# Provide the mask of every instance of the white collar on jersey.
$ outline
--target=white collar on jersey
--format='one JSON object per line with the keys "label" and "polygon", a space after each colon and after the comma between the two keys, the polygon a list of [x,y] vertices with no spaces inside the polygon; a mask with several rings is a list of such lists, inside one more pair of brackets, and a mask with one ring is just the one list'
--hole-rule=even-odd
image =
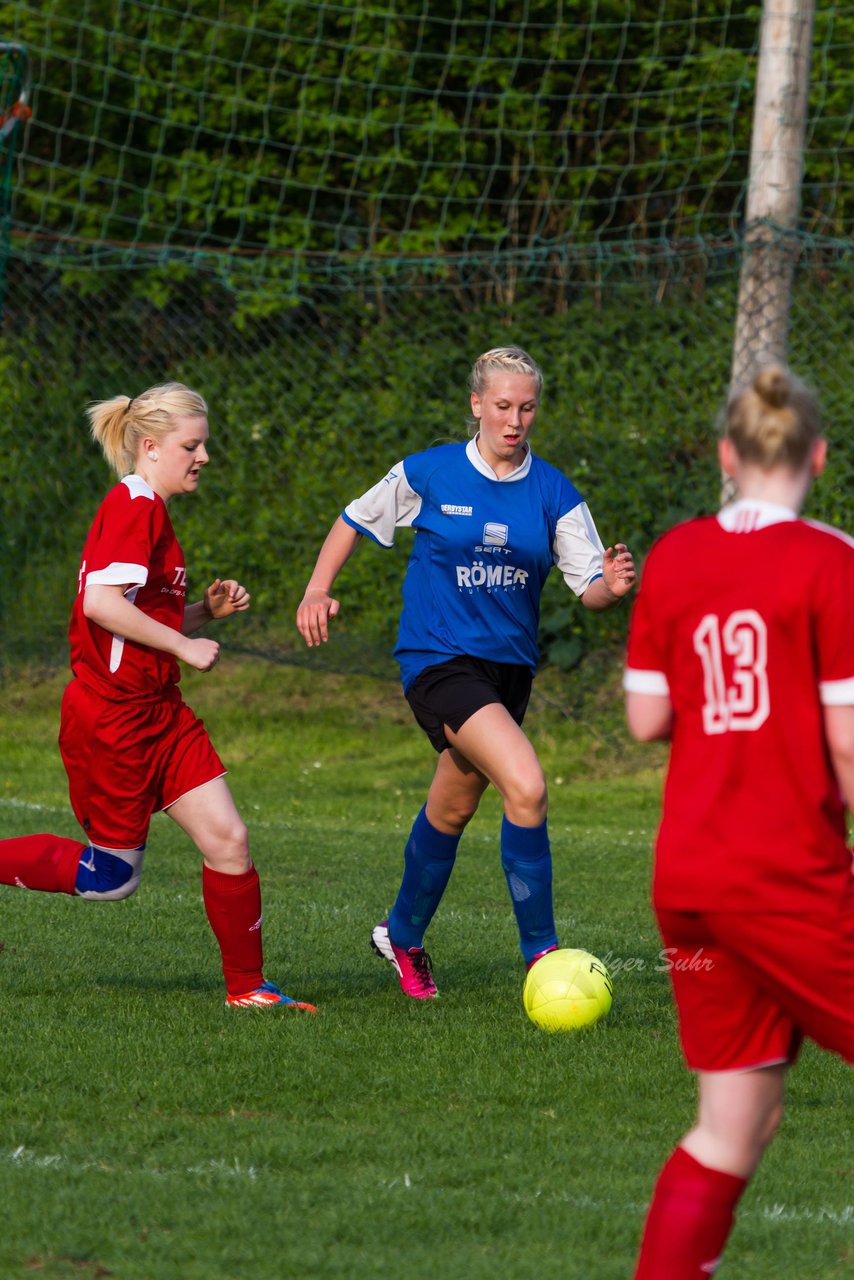
{"label": "white collar on jersey", "polygon": [[142,477],[134,472],[122,478],[121,483],[125,485],[129,491],[132,498],[143,497],[153,499],[155,495],[147,481]]}
{"label": "white collar on jersey", "polygon": [[479,433],[466,444],[466,453],[470,462],[480,473],[493,480],[500,482],[512,482],[523,478],[527,475],[531,467],[532,455],[529,444],[525,443],[526,453],[525,458],[521,465],[507,475],[499,477],[484,459],[476,445]]}
{"label": "white collar on jersey", "polygon": [[750,532],[779,523],[789,522],[798,519],[798,514],[789,507],[759,499],[740,499],[721,509],[716,518],[724,530],[735,533]]}

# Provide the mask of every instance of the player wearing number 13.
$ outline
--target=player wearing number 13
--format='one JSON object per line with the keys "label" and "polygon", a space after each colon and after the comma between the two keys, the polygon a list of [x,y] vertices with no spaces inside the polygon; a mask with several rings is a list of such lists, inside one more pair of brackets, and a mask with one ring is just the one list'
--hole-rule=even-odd
{"label": "player wearing number 13", "polygon": [[[784,1078],[804,1036],[854,1062],[854,881],[846,837],[846,809],[854,812],[854,540],[798,516],[813,478],[824,469],[826,451],[815,400],[786,370],[771,366],[728,400],[719,459],[736,483],[739,499],[716,515],[691,521],[662,536],[647,559],[631,625],[625,679],[629,725],[639,739],[671,738],[671,752],[656,849],[653,898],[668,956],[685,1058],[699,1078],[699,1118],[661,1171],[647,1221],[636,1280],[697,1280],[712,1273],[728,1236],[738,1200],[781,1118]],[[704,964],[677,963],[702,953]]]}

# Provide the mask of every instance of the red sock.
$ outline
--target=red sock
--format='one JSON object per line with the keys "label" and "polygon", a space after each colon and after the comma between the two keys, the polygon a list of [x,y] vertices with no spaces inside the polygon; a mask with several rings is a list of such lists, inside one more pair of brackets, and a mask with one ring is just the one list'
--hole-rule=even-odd
{"label": "red sock", "polygon": [[256,989],[263,981],[262,965],[263,961],[261,928],[262,912],[259,876],[253,865],[247,873],[236,875],[220,873],[203,864],[203,896],[208,919],[219,944],[222,955],[222,964],[228,995],[242,995]]}
{"label": "red sock", "polygon": [[76,878],[80,857],[87,847],[79,842],[46,833],[0,840],[0,884],[15,885],[33,890],[64,893],[74,895]]}
{"label": "red sock", "polygon": [[736,1205],[747,1184],[746,1179],[702,1165],[681,1147],[677,1147],[660,1172],[647,1216],[635,1280],[706,1280],[714,1273],[733,1224]]}

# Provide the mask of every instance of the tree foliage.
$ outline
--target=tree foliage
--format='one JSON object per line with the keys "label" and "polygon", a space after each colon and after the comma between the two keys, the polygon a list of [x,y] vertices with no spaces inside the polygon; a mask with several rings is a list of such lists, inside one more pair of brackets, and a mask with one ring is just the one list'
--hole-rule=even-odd
{"label": "tree foliage", "polygon": [[[387,0],[383,6],[257,0],[250,8],[189,1],[178,8],[129,0],[44,0],[0,5],[0,27],[29,46],[35,71],[34,112],[18,167],[14,225],[32,253],[92,269],[161,265],[159,288],[171,290],[177,262],[216,274],[266,307],[272,294],[294,300],[326,284],[397,272],[402,262],[454,281],[499,274],[505,287],[522,278],[561,280],[600,269],[603,255],[663,253],[688,242],[707,247],[738,235],[749,145],[760,5],[697,6],[687,0],[596,0],[580,22],[575,5],[528,0],[523,7],[500,0],[479,15],[454,0],[441,0],[422,11]],[[839,237],[850,223],[852,159],[844,138],[850,124],[852,15],[829,8],[818,14],[807,177],[807,218],[813,231]]]}

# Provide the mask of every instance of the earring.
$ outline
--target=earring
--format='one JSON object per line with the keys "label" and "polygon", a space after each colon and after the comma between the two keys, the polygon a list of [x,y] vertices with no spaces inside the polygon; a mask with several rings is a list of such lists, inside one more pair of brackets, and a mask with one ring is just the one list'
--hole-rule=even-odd
{"label": "earring", "polygon": [[149,450],[147,455],[149,459],[153,460],[157,460],[157,453],[153,450]]}

